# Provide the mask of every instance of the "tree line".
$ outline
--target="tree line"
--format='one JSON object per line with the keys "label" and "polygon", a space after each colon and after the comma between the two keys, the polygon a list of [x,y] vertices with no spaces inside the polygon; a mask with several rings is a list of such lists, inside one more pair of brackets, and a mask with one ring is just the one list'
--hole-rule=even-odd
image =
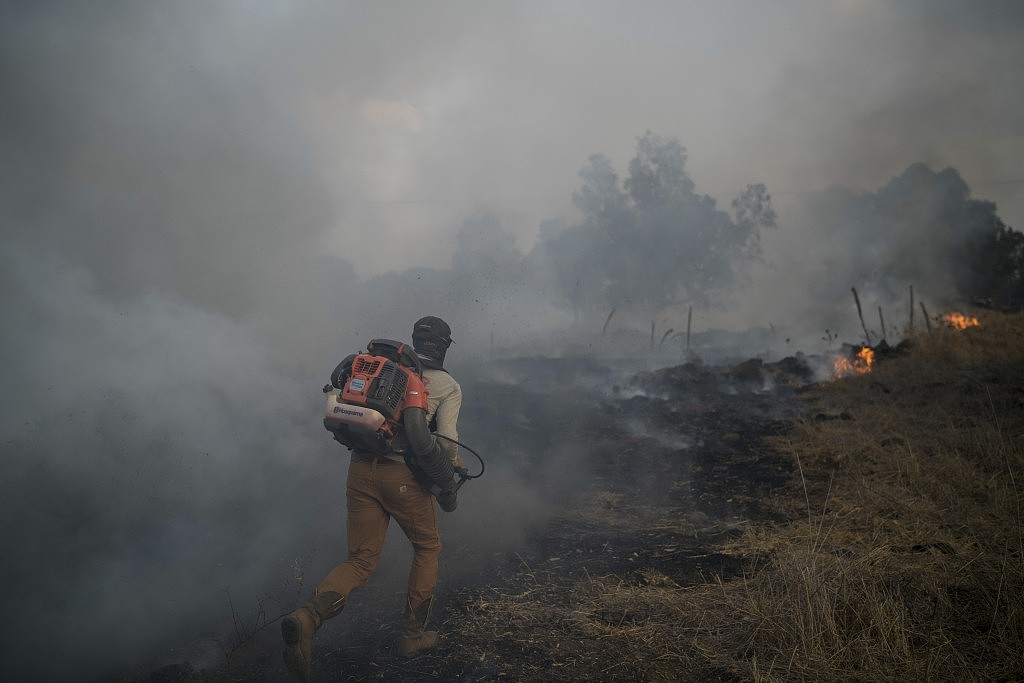
{"label": "tree line", "polygon": [[[896,301],[912,284],[920,292],[939,292],[951,303],[980,303],[1007,309],[1024,307],[1024,235],[1003,223],[992,202],[972,198],[970,188],[954,168],[937,171],[916,162],[874,192],[857,192],[835,185],[802,197],[802,213],[780,222],[765,184],[750,183],[723,209],[713,197],[698,192],[687,168],[687,152],[678,140],[648,132],[638,138],[635,153],[621,178],[610,159],[601,154],[592,155],[579,173],[580,185],[571,198],[579,212],[577,220],[553,219],[542,224],[535,245],[524,255],[496,216],[484,213],[465,220],[459,232],[451,270],[419,270],[386,274],[370,280],[376,290],[403,292],[394,305],[409,307],[408,315],[441,299],[456,319],[464,315],[468,326],[489,318],[493,330],[528,327],[540,304],[572,314],[578,319],[607,315],[613,308],[648,320],[672,307],[726,305],[730,296],[743,294],[745,285],[765,286],[751,280],[751,266],[763,260],[762,239],[768,231],[797,233],[795,250],[804,250],[814,266],[784,274],[799,279],[804,290],[824,307],[847,305],[851,285]],[[373,312],[360,312],[362,320]]]}

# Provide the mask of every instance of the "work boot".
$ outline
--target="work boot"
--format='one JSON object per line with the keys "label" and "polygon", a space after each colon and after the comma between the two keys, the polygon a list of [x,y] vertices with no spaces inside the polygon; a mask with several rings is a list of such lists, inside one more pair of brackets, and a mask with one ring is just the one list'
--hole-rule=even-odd
{"label": "work boot", "polygon": [[311,600],[284,618],[281,625],[282,635],[285,645],[283,656],[286,667],[299,681],[308,681],[310,676],[312,643],[314,634],[326,620],[341,612],[345,603],[345,598],[336,592],[317,593]]}
{"label": "work boot", "polygon": [[437,631],[426,631],[425,626],[430,614],[433,602],[433,595],[414,609],[407,601],[403,616],[403,629],[399,647],[400,655],[404,657],[413,655],[420,651],[435,647],[438,636]]}

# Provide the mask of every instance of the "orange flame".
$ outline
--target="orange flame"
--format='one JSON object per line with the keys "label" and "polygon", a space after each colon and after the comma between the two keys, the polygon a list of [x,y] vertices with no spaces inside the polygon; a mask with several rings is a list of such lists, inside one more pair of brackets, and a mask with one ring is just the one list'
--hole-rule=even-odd
{"label": "orange flame", "polygon": [[839,357],[835,359],[833,369],[834,377],[836,379],[853,375],[861,375],[870,372],[874,361],[874,351],[870,347],[864,346],[857,354],[854,358]]}
{"label": "orange flame", "polygon": [[943,316],[942,319],[948,326],[959,331],[966,330],[968,327],[981,326],[977,318],[967,316],[958,312],[952,312]]}

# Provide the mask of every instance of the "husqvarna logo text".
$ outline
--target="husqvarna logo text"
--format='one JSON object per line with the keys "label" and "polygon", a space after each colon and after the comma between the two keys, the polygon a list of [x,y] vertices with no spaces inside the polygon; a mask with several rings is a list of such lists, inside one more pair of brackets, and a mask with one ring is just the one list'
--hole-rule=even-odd
{"label": "husqvarna logo text", "polygon": [[357,410],[352,410],[338,406],[333,409],[334,414],[341,414],[361,417],[365,414],[361,411]]}

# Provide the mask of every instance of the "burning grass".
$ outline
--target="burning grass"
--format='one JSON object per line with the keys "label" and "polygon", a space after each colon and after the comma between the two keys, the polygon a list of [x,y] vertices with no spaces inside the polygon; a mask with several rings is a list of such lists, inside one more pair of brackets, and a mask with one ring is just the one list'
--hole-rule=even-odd
{"label": "burning grass", "polygon": [[749,569],[743,575],[681,583],[649,565],[600,576],[537,575],[526,566],[515,589],[494,588],[477,594],[462,613],[445,625],[479,661],[473,680],[698,680],[1018,680],[1024,675],[1024,556],[1021,482],[1024,474],[1024,316],[991,315],[966,329],[942,328],[914,339],[910,352],[874,365],[872,372],[817,386],[805,395],[805,416],[786,435],[770,437],[771,446],[789,455],[795,464],[792,484],[771,503],[782,522],[756,523],[714,550],[741,558]]}
{"label": "burning grass", "polygon": [[855,375],[860,375],[869,373],[875,361],[875,353],[872,348],[865,346],[860,348],[858,352],[850,358],[842,356],[835,358],[833,365],[833,375],[836,379]]}
{"label": "burning grass", "polygon": [[971,327],[975,327],[980,325],[978,318],[972,316],[968,316],[959,312],[954,311],[942,316],[942,321],[947,325],[957,330],[963,330]]}

